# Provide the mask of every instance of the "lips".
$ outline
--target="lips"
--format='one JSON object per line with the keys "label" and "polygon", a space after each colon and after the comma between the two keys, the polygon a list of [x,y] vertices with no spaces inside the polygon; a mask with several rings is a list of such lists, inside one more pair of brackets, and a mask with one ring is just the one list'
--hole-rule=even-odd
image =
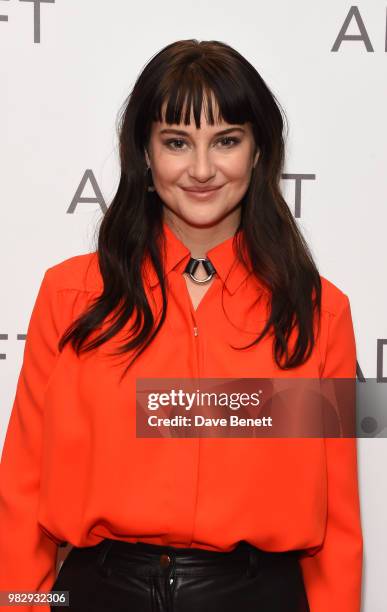
{"label": "lips", "polygon": [[222,186],[221,184],[220,186],[208,188],[199,189],[197,188],[186,188],[182,187],[183,190],[186,191],[194,193],[208,193],[212,191],[215,191],[221,188]]}
{"label": "lips", "polygon": [[182,190],[186,192],[186,197],[192,200],[196,200],[198,202],[203,202],[210,201],[216,198],[218,193],[223,186],[224,185],[216,187],[208,188],[204,189],[206,190],[195,188],[186,188],[188,189],[182,188]]}

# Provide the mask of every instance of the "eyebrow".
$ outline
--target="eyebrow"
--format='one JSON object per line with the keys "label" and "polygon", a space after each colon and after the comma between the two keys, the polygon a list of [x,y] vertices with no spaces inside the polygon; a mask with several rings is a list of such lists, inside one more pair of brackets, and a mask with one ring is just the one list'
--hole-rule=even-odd
{"label": "eyebrow", "polygon": [[[187,131],[171,128],[164,128],[159,131],[159,134],[171,133],[179,135],[191,136],[190,135]],[[239,131],[240,132],[245,133],[245,129],[238,127],[232,127],[218,132],[214,135],[217,136],[227,134],[231,132]]]}

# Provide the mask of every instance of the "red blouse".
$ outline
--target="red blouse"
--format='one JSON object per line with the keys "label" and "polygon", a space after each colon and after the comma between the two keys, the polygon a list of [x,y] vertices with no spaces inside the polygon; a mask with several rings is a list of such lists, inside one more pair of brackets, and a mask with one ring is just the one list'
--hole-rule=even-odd
{"label": "red blouse", "polygon": [[[257,324],[267,317],[268,294],[241,263],[234,264],[233,236],[206,252],[218,273],[195,311],[182,273],[191,253],[164,221],[167,244],[164,267],[168,282],[168,311],[163,327],[120,384],[110,353],[124,341],[131,321],[112,340],[78,358],[68,343],[60,354],[56,345],[63,331],[103,289],[96,252],[71,257],[49,268],[44,275],[30,319],[16,393],[3,447],[0,474],[0,590],[49,591],[55,581],[57,544],[64,541],[76,546],[92,546],[105,537],[229,552],[241,538],[266,551],[305,549],[300,561],[311,612],[360,612],[363,549],[358,488],[356,438],[136,438],[136,378],[206,377],[233,378],[296,377],[300,378],[356,377],[356,348],[348,296],[322,276],[322,327],[313,352],[306,364],[290,371],[279,370],[274,361],[270,334],[249,350],[237,351],[230,347],[245,345],[257,336]],[[161,290],[154,271],[147,264],[146,289],[153,307],[161,305]],[[22,607],[26,610],[50,610],[44,606]]]}

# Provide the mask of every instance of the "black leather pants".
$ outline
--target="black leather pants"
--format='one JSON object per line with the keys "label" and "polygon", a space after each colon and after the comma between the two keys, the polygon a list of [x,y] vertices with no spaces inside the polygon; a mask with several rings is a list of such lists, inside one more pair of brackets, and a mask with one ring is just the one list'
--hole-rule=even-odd
{"label": "black leather pants", "polygon": [[[249,612],[309,612],[297,551],[270,553],[258,549],[242,540],[232,552],[217,552],[194,548],[179,548],[141,543],[132,544],[118,540],[105,539],[95,546],[78,548],[73,546],[63,563],[51,591],[69,591],[69,610],[79,612]],[[60,608],[51,605],[52,612],[59,612]]]}

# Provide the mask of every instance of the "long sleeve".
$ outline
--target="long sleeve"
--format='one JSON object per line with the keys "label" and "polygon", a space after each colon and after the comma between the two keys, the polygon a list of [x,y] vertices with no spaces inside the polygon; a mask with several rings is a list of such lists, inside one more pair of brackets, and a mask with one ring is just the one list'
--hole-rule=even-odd
{"label": "long sleeve", "polygon": [[[363,554],[363,543],[361,525],[357,467],[357,438],[325,438],[327,464],[328,498],[328,508],[325,538],[322,546],[314,556],[305,556],[300,559],[300,563],[311,612],[360,612]],[[348,297],[344,295],[343,303],[335,314],[330,314],[327,348],[322,378],[356,378],[356,347],[350,307]]]}
{"label": "long sleeve", "polygon": [[[40,470],[41,459],[44,392],[56,359],[60,325],[59,320],[59,309],[57,305],[58,293],[52,286],[50,268],[45,273],[30,317],[24,349],[22,366],[19,374],[15,397],[4,441],[0,471],[0,591],[49,591],[55,578],[57,544],[41,530],[37,521],[39,498]],[[28,611],[49,609],[42,605],[33,607],[24,605],[23,610]]]}

